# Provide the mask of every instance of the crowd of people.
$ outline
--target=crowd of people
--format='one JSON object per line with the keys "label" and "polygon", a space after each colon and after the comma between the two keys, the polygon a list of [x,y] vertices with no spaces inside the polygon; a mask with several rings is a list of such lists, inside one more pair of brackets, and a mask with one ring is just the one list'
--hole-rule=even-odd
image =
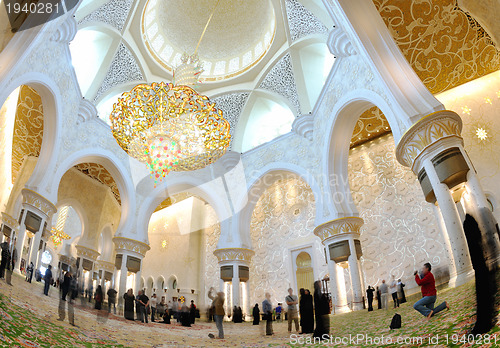
{"label": "crowd of people", "polygon": [[368,311],[373,311],[373,301],[375,297],[377,301],[377,309],[388,309],[389,303],[389,292],[393,300],[394,309],[400,306],[400,304],[407,302],[405,293],[404,289],[405,285],[399,278],[396,282],[395,276],[392,276],[392,280],[390,286],[386,283],[385,279],[382,280],[381,285],[376,287],[375,289],[369,285],[366,291],[366,296],[368,304]]}
{"label": "crowd of people", "polygon": [[[415,282],[421,287],[422,298],[414,304],[414,309],[421,313],[425,317],[429,319],[436,314],[445,309],[449,309],[449,304],[445,301],[436,307],[434,307],[436,300],[437,293],[435,285],[435,278],[431,271],[432,267],[430,263],[425,263],[420,271],[414,271]],[[390,286],[383,279],[381,285],[376,287],[375,289],[369,285],[366,291],[368,306],[368,311],[373,311],[374,292],[377,300],[378,309],[388,309],[389,293],[391,294],[393,301],[393,307],[396,308],[407,301],[404,289],[405,285],[399,278],[396,282],[396,280],[393,274]]]}
{"label": "crowd of people", "polygon": [[[329,295],[323,291],[320,280],[314,283],[314,295],[307,289],[300,289],[300,299],[290,287],[285,298],[286,309],[284,313],[281,301],[274,308],[270,293],[266,293],[260,309],[258,302],[252,309],[253,325],[259,325],[261,320],[266,321],[266,335],[273,335],[273,321],[281,321],[283,314],[288,323],[288,331],[291,335],[293,327],[297,334],[313,334],[314,338],[322,339],[329,334],[329,315],[331,311],[331,303]],[[139,290],[136,296],[132,288],[123,294],[124,318],[148,323],[148,318],[153,322],[158,321],[169,325],[174,319],[183,326],[190,327],[200,315],[193,299],[189,305],[182,298],[167,302],[164,295],[158,300],[156,293],[150,299],[144,290]],[[73,305],[76,297],[80,296],[83,304],[87,298],[89,302],[94,301],[94,309],[101,311],[107,296],[107,312],[116,314],[117,291],[110,287],[105,294],[100,284],[95,291],[91,289],[79,289],[76,277],[70,272],[65,272],[62,278],[54,282],[51,265],[50,264],[43,275],[44,285],[43,294],[48,296],[51,285],[60,288],[59,320],[64,320],[66,311],[66,301],[68,305],[68,315],[70,324],[75,325]],[[414,304],[414,308],[428,319],[445,309],[449,309],[448,302],[443,302],[435,308],[437,293],[431,263],[425,263],[420,272],[414,271],[415,281],[421,288],[422,298]],[[393,276],[389,285],[384,279],[376,288],[369,286],[366,292],[369,311],[373,311],[373,300],[377,300],[378,309],[388,309],[389,293],[392,297],[394,309],[407,301],[404,289],[405,284]],[[212,286],[207,295],[213,301],[207,313],[209,320],[214,319],[218,332],[217,338],[224,339],[223,319],[226,314],[224,308],[225,296],[223,292],[216,292]],[[8,243],[4,241],[1,245],[0,277],[10,284],[10,276],[15,265],[8,248]],[[231,313],[227,313],[234,323],[241,323],[245,319],[240,306],[234,306]],[[33,263],[26,268],[26,281],[31,283],[33,275]],[[215,338],[215,334],[209,334],[209,338]]]}
{"label": "crowd of people", "polygon": [[199,318],[199,312],[193,300],[191,302],[189,306],[184,302],[179,300],[170,301],[166,302],[165,296],[161,297],[160,301],[158,301],[157,295],[153,294],[151,298],[146,295],[144,290],[139,290],[138,294],[134,296],[133,289],[129,289],[123,296],[124,302],[124,318],[130,320],[137,320],[147,324],[149,315],[152,323],[158,321],[167,324],[171,324],[172,319],[176,320],[183,326],[189,327],[195,323],[196,318]]}
{"label": "crowd of people", "polygon": [[[323,291],[320,280],[314,283],[314,296],[311,294],[309,289],[300,289],[300,299],[293,292],[292,288],[288,288],[288,293],[285,297],[286,310],[285,314],[288,325],[288,332],[291,333],[293,325],[297,334],[312,334],[320,339],[329,334],[329,315],[331,312],[331,304],[330,297]],[[260,309],[258,302],[252,309],[253,325],[259,325],[261,320],[266,321],[266,335],[270,336],[274,334],[273,327],[273,321],[281,321],[283,312],[282,304],[278,303],[274,308],[270,293],[266,292]],[[208,293],[208,297],[212,300],[212,305],[209,313],[214,313],[214,317],[218,331],[218,335],[209,334],[210,338],[224,339],[223,319],[226,314],[224,307],[225,296],[223,292],[219,292],[215,293],[215,289],[211,288]],[[235,306],[233,310],[233,322],[237,323],[242,321],[242,315],[241,308]]]}

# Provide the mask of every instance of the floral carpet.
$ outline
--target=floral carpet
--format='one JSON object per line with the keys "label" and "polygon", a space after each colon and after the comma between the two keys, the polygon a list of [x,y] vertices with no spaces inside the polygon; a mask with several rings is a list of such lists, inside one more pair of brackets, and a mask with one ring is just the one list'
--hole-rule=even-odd
{"label": "floral carpet", "polygon": [[[43,296],[41,283],[27,284],[20,276],[13,276],[13,287],[0,280],[0,347],[213,347],[294,347],[319,346],[386,347],[467,347],[471,346],[496,347],[500,346],[500,327],[496,326],[487,336],[473,338],[467,334],[474,324],[475,298],[473,282],[457,288],[441,290],[438,295],[438,302],[445,300],[450,304],[451,309],[440,313],[428,321],[412,308],[415,298],[396,309],[355,312],[331,316],[330,340],[314,344],[309,335],[288,335],[286,322],[274,323],[275,336],[264,336],[265,322],[258,326],[254,326],[247,322],[242,324],[224,323],[226,340],[208,339],[208,333],[216,333],[215,324],[200,321],[190,328],[182,327],[176,323],[169,325],[158,323],[145,324],[125,320],[121,316],[107,315],[106,311],[97,311],[78,299],[75,308],[75,326],[69,325],[67,315],[65,321],[58,321],[59,293],[55,288],[51,288],[49,297]],[[390,331],[389,326],[392,317],[396,312],[402,315],[402,328]]]}

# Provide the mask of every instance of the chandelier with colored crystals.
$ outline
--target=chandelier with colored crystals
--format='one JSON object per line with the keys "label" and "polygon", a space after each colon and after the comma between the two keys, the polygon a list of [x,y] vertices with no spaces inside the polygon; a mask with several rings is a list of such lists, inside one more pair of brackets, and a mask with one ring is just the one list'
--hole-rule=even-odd
{"label": "chandelier with colored crystals", "polygon": [[226,152],[230,142],[229,123],[223,118],[222,111],[215,108],[215,103],[210,102],[209,98],[199,94],[189,86],[161,82],[149,85],[143,84],[136,86],[129,92],[124,93],[115,104],[110,117],[113,135],[123,150],[133,157],[147,164],[148,168],[156,183],[172,171],[188,171],[200,169],[216,161]]}
{"label": "chandelier with colored crystals", "polygon": [[51,240],[56,247],[60,245],[63,241],[63,240],[67,240],[71,239],[71,237],[62,231],[55,229],[57,228],[52,228],[51,232],[52,234],[50,238],[51,238]]}

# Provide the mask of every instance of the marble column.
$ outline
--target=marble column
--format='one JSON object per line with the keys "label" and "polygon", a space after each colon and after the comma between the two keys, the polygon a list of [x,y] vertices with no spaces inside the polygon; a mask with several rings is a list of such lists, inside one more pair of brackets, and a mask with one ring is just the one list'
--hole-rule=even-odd
{"label": "marble column", "polygon": [[486,205],[484,194],[475,175],[473,166],[463,148],[463,140],[461,136],[462,122],[459,116],[451,111],[443,110],[424,117],[407,130],[399,142],[396,149],[396,157],[400,163],[411,168],[414,173],[418,176],[428,202],[437,204],[441,219],[440,224],[449,253],[450,287],[458,286],[472,279],[474,274],[470,258],[468,245],[463,228],[463,217],[457,203],[461,200],[453,195],[461,194],[460,187],[469,186],[475,187],[477,201],[475,205]]}
{"label": "marble column", "polygon": [[126,264],[127,260],[127,256],[126,254],[122,254],[122,258],[121,262],[120,271],[119,285],[118,294],[118,300],[119,306],[123,306],[123,296],[127,291],[126,287],[127,283],[127,274],[128,272]]}
{"label": "marble column", "polygon": [[248,279],[244,284],[245,285],[245,289],[246,305],[244,309],[243,309],[246,314],[246,315],[249,319],[252,315],[252,309],[253,307],[250,301],[250,283]]}
{"label": "marble column", "polygon": [[24,242],[26,235],[26,231],[25,220],[27,212],[27,211],[28,210],[24,209],[23,210],[20,222],[19,233],[18,233],[14,249],[16,250],[16,256],[14,270],[15,272],[20,274],[20,267],[22,255],[22,250],[24,246]]}
{"label": "marble column", "polygon": [[[240,290],[240,282],[239,265],[248,267],[251,261],[251,257],[254,255],[254,251],[246,248],[238,248],[221,248],[214,251],[214,255],[218,258],[220,267],[225,266],[233,266],[233,275],[231,281],[231,290],[232,295],[231,298],[227,298],[226,302],[228,305],[232,302],[230,309],[232,312],[232,306],[242,306]],[[219,282],[219,291],[223,291],[227,295],[224,280],[220,279]],[[248,298],[250,297],[249,290],[248,292]],[[248,299],[248,303],[250,303],[250,299]],[[249,281],[247,280],[247,285]]]}
{"label": "marble column", "polygon": [[450,268],[455,271],[455,275],[450,273],[450,278],[449,285],[453,287],[463,284],[472,278],[474,274],[472,266],[467,242],[463,228],[463,222],[452,194],[447,185],[441,182],[430,159],[424,161],[424,167],[432,186],[435,195],[445,228],[443,232],[445,233],[445,239],[449,244],[451,252],[453,256],[453,266]]}
{"label": "marble column", "polygon": [[36,263],[33,265],[35,266],[34,269],[38,269],[41,265],[41,260],[42,256],[46,249],[47,242],[42,240],[42,247],[39,251],[37,256]]}
{"label": "marble column", "polygon": [[[142,274],[140,269],[139,271],[136,272],[135,275],[134,293],[137,294],[139,290],[144,290],[142,289],[141,288],[141,278]],[[142,260],[141,262],[141,270],[142,268]]]}
{"label": "marble column", "polygon": [[343,273],[343,269],[334,261],[328,258],[328,266],[330,281],[330,286],[332,298],[332,302],[334,309],[334,314],[349,312],[349,308],[347,304],[347,300],[345,296],[345,282]]}
{"label": "marble column", "polygon": [[45,223],[45,218],[42,218],[42,222],[41,222],[39,230],[34,234],[31,247],[31,251],[28,260],[28,266],[31,262],[33,263],[35,267],[34,269],[36,269],[36,264],[37,264],[39,248],[42,237],[43,232]]}
{"label": "marble column", "polygon": [[[23,188],[21,192],[23,200],[22,206],[23,212],[21,219],[19,235],[16,244],[17,253],[16,258],[15,271],[19,273],[20,271],[20,266],[22,255],[22,251],[26,237],[26,230],[25,221],[28,211],[30,211],[42,218],[40,225],[39,230],[35,235],[35,237],[41,238],[45,227],[45,222],[50,220],[55,212],[57,212],[55,205],[36,192],[27,188]],[[27,256],[26,263],[32,262],[35,263],[37,257],[38,247],[36,239],[32,241],[33,245],[32,252]],[[38,238],[38,244],[40,240]]]}
{"label": "marble column", "polygon": [[[335,308],[335,313],[342,313],[350,310],[347,304],[347,296],[345,292],[346,286],[346,280],[351,284],[353,295],[352,301],[353,303],[352,310],[358,310],[363,308],[363,304],[362,271],[358,260],[361,255],[357,255],[355,244],[355,240],[359,240],[360,234],[360,230],[364,222],[363,219],[355,216],[350,216],[336,219],[326,222],[318,226],[314,230],[314,234],[320,238],[323,244],[327,249],[328,267],[330,275],[330,286],[332,293],[332,297]],[[339,263],[343,264],[347,261],[349,267],[350,277],[346,279],[343,274],[343,269],[339,267]],[[338,254],[334,251],[339,243],[344,245],[340,254]],[[329,249],[332,245],[335,249]]]}
{"label": "marble column", "polygon": [[363,292],[361,276],[361,272],[359,266],[357,254],[355,246],[354,240],[351,236],[348,240],[351,254],[348,258],[349,269],[350,273],[352,286],[353,296],[353,302],[352,306],[353,310],[358,310],[363,309]]}
{"label": "marble column", "polygon": [[233,267],[232,289],[232,298],[233,296],[232,303],[233,307],[235,306],[239,306],[241,305],[240,300],[240,283],[239,272],[239,268],[238,264],[234,264]]}

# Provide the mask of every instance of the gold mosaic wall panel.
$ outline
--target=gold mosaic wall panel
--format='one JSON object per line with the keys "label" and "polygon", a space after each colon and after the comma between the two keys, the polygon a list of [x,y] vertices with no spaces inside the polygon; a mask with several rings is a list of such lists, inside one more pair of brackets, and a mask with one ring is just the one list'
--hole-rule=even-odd
{"label": "gold mosaic wall panel", "polygon": [[41,97],[34,89],[26,85],[22,85],[19,89],[19,94],[16,112],[16,116],[14,125],[12,151],[12,183],[14,183],[23,163],[25,156],[30,156],[39,157],[43,135],[43,109]]}
{"label": "gold mosaic wall panel", "polygon": [[391,0],[373,0],[395,41],[417,74],[429,90],[435,94],[457,86],[500,69],[500,52],[488,35],[477,21],[460,9],[456,4],[456,0],[425,0],[413,1]]}
{"label": "gold mosaic wall panel", "polygon": [[389,124],[382,112],[378,107],[372,107],[364,112],[359,118],[354,129],[350,145],[351,149],[376,138],[391,132]]}

